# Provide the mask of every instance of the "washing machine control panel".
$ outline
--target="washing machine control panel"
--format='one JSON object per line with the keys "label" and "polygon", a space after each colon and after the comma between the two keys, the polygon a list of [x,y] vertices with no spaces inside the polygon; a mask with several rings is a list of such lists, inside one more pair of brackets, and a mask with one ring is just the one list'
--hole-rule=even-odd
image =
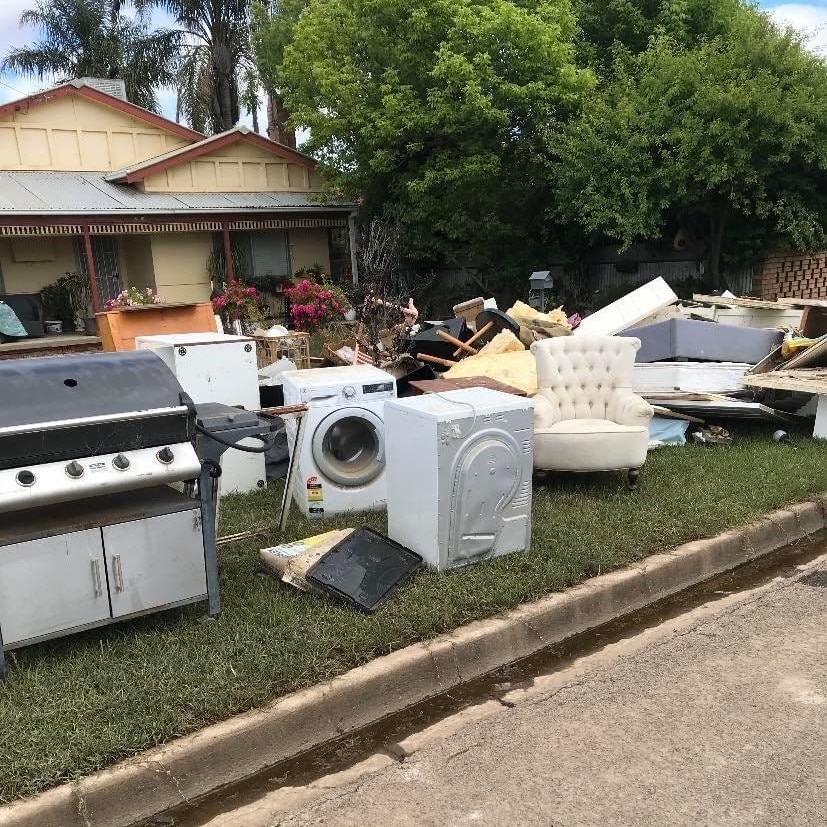
{"label": "washing machine control panel", "polygon": [[381,382],[378,383],[362,385],[362,393],[365,395],[393,394],[394,390],[394,382]]}
{"label": "washing machine control panel", "polygon": [[355,387],[348,385],[350,386],[345,386],[342,390],[342,394],[346,400],[353,399],[356,395],[356,391]]}

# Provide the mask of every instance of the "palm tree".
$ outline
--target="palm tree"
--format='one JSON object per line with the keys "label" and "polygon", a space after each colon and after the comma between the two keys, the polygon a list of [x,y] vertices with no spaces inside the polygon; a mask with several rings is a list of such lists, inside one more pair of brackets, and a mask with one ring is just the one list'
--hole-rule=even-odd
{"label": "palm tree", "polygon": [[161,8],[172,16],[181,30],[183,39],[180,45],[180,66],[177,79],[179,116],[185,116],[191,127],[199,131],[220,132],[231,128],[239,121],[242,99],[245,79],[252,66],[250,38],[250,0],[134,0],[137,9]]}
{"label": "palm tree", "polygon": [[180,39],[180,34],[166,29],[150,30],[146,16],[140,13],[134,18],[122,14],[122,0],[39,0],[35,8],[25,11],[20,18],[20,26],[32,26],[39,30],[41,39],[30,46],[11,49],[0,64],[3,70],[14,71],[26,76],[63,82],[78,77],[99,77],[124,80],[128,99],[139,106],[157,111],[158,103],[155,92],[158,86],[169,85],[175,77],[174,67]]}

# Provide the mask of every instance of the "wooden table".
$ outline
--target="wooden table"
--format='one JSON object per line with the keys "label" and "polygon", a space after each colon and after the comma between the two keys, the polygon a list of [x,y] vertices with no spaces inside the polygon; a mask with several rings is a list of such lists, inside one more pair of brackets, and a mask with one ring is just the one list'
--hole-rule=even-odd
{"label": "wooden table", "polygon": [[520,389],[487,377],[470,377],[451,379],[442,378],[431,380],[413,380],[408,384],[418,394],[441,393],[463,389],[481,387],[522,397],[527,396],[526,392]]}

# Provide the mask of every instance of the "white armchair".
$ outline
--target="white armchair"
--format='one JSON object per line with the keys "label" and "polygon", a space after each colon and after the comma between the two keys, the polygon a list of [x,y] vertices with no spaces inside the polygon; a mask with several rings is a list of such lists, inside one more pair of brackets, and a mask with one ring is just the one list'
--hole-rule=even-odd
{"label": "white armchair", "polygon": [[530,347],[537,364],[538,392],[534,398],[535,442],[534,469],[581,472],[627,470],[629,487],[635,489],[640,470],[646,459],[649,436],[648,424],[655,411],[631,389],[635,355],[641,343],[635,338],[583,335],[548,339],[536,342]]}

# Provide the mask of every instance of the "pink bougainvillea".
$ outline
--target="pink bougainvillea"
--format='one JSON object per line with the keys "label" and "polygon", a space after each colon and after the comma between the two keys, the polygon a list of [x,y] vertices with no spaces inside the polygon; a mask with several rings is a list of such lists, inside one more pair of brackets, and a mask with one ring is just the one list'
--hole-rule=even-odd
{"label": "pink bougainvillea", "polygon": [[256,319],[260,314],[260,300],[258,292],[255,287],[245,285],[237,279],[232,279],[227,282],[224,293],[212,299],[213,308],[215,313],[231,321],[246,319]]}
{"label": "pink bougainvillea", "polygon": [[290,313],[293,325],[296,329],[304,331],[313,331],[331,322],[341,318],[342,314],[348,309],[348,302],[341,289],[333,285],[317,283],[304,278],[293,286],[285,289],[284,292],[290,303]]}

